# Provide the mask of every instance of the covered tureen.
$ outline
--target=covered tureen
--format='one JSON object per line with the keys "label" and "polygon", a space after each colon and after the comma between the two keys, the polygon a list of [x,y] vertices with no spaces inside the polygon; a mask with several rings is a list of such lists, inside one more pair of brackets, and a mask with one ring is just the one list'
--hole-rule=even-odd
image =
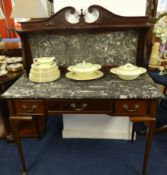
{"label": "covered tureen", "polygon": [[126,64],[121,66],[119,66],[115,68],[110,69],[110,73],[111,72],[115,74],[119,76],[118,77],[124,80],[133,80],[135,79],[140,75],[146,72],[146,69],[142,67],[138,67],[129,63]]}
{"label": "covered tureen", "polygon": [[84,61],[81,63],[79,63],[75,65],[70,66],[67,68],[70,72],[74,72],[75,73],[79,76],[86,76],[90,75],[95,72],[101,68],[101,65],[97,64],[87,63]]}

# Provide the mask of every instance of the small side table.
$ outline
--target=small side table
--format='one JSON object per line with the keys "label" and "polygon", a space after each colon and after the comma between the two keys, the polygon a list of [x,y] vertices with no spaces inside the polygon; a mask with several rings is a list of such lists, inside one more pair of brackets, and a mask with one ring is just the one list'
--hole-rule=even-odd
{"label": "small side table", "polygon": [[[23,71],[19,71],[17,72],[9,72],[7,75],[0,77],[0,94],[1,94],[10,86],[22,75]],[[0,98],[0,108],[2,115],[3,116],[0,116],[2,118],[6,132],[7,132],[7,135],[10,134],[11,131],[9,122],[9,118],[8,109],[6,101]]]}
{"label": "small side table", "polygon": [[[13,121],[9,121],[9,116],[7,102],[3,99],[0,98],[0,108],[2,115],[1,117],[3,121],[5,130],[6,130],[6,134],[5,137],[6,137],[8,141],[12,141],[13,143],[13,138],[11,134],[11,125],[19,126],[19,133],[21,137],[35,137],[40,138],[43,134],[45,130],[47,121],[47,117],[37,119],[33,116],[19,118],[23,120]],[[0,77],[0,94],[1,94],[19,78],[23,73],[23,71],[19,71],[17,72],[11,72],[4,76]]]}

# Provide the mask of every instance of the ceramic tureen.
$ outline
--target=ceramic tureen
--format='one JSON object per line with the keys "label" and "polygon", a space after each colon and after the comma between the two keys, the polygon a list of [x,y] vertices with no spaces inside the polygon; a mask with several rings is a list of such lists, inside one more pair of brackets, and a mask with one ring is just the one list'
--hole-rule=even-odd
{"label": "ceramic tureen", "polygon": [[124,80],[133,80],[135,79],[142,74],[146,72],[146,69],[142,67],[138,67],[129,63],[126,64],[115,68],[110,69],[110,73],[111,72],[115,74],[119,76],[118,77]]}
{"label": "ceramic tureen", "polygon": [[97,64],[87,63],[84,61],[81,63],[79,63],[75,65],[70,66],[67,68],[70,72],[74,72],[75,73],[79,76],[86,76],[90,75],[95,72],[101,68],[101,65]]}

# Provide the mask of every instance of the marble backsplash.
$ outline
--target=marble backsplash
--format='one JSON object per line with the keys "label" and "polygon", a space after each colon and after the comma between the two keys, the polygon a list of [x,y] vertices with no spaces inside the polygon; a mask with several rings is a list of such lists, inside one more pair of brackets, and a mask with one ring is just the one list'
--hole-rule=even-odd
{"label": "marble backsplash", "polygon": [[30,36],[30,40],[32,52],[32,57],[35,58],[35,57],[54,56],[58,65],[70,65],[78,63],[84,61],[93,63],[97,63],[103,65],[114,64],[119,65],[124,64],[128,62],[134,64],[136,63],[138,36],[137,32],[129,30],[123,31],[98,34],[94,34],[82,33],[70,35],[42,34],[37,34],[35,33]]}

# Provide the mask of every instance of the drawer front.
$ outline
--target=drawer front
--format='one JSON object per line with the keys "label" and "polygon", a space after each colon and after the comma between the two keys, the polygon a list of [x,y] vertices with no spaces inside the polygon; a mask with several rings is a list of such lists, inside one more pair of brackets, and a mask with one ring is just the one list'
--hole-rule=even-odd
{"label": "drawer front", "polygon": [[84,100],[85,99],[81,100],[49,100],[47,101],[48,107],[48,111],[50,112],[54,112],[71,113],[112,113],[113,109],[113,102],[110,100],[100,100],[102,99],[95,100],[91,99],[89,100]]}
{"label": "drawer front", "polygon": [[150,104],[148,100],[147,101],[145,100],[118,100],[120,101],[115,101],[115,114],[118,115],[116,114],[121,115],[132,115],[134,114],[139,115],[148,114],[149,110]]}
{"label": "drawer front", "polygon": [[43,100],[15,100],[14,102],[15,110],[16,114],[33,115],[44,115],[45,113],[45,107],[44,103],[45,104]]}

